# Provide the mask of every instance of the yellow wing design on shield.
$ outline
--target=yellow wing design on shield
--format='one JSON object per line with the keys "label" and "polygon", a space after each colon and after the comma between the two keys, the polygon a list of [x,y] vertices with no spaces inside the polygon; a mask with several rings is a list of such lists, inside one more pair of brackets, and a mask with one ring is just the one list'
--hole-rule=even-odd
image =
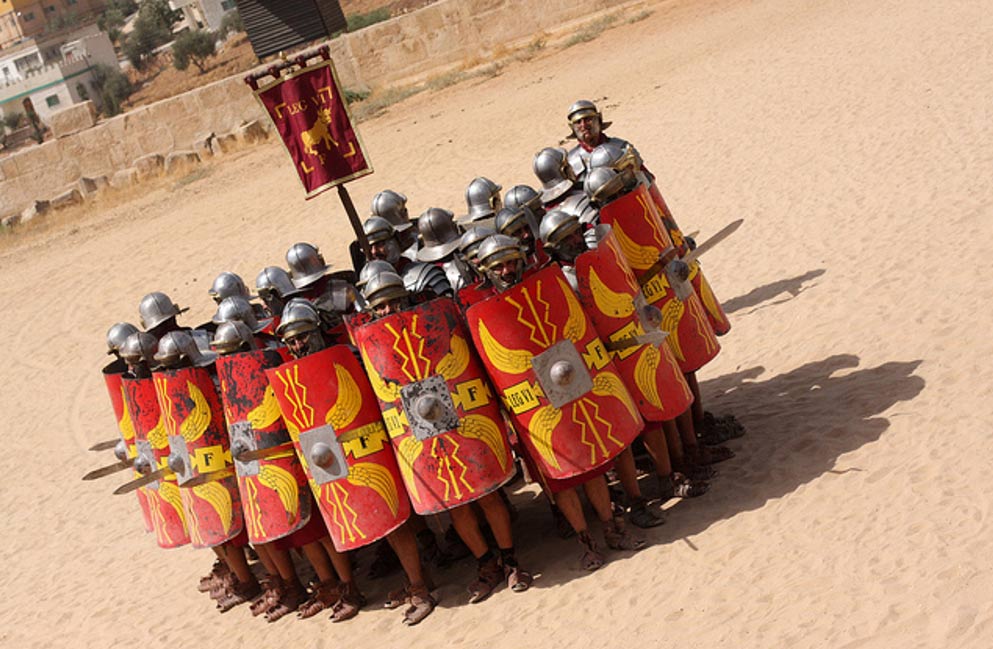
{"label": "yellow wing design on shield", "polygon": [[169,442],[161,414],[155,426],[148,432],[147,439],[150,444],[155,450],[167,449]]}
{"label": "yellow wing design on shield", "polygon": [[413,465],[423,450],[423,443],[411,434],[400,442],[396,449],[398,457],[398,464],[405,483],[410,494],[415,501],[420,501],[419,495],[414,478]]}
{"label": "yellow wing design on shield", "polygon": [[194,408],[189,415],[180,426],[180,433],[184,439],[189,444],[201,438],[211,423],[211,411],[206,399],[199,387],[190,381],[186,381],[190,396],[194,404]]}
{"label": "yellow wing design on shield", "polygon": [[292,474],[278,466],[271,464],[261,466],[258,476],[260,482],[276,492],[288,515],[289,520],[295,519],[299,510],[299,497],[297,481]]}
{"label": "yellow wing design on shield", "polygon": [[506,442],[503,432],[498,424],[492,420],[482,415],[470,415],[465,416],[460,423],[459,432],[465,437],[479,440],[485,443],[497,458],[503,471],[507,468]]}
{"label": "yellow wing design on shield", "polygon": [[392,403],[400,398],[400,386],[397,384],[388,384],[381,376],[370,361],[364,349],[360,351],[366,371],[373,389],[380,401],[387,403]]}
{"label": "yellow wing design on shield", "polygon": [[629,412],[633,420],[640,421],[640,414],[629,392],[618,375],[608,371],[604,371],[596,375],[593,380],[593,393],[598,396],[607,396],[614,397],[622,401]]}
{"label": "yellow wing design on shield", "polygon": [[582,339],[586,335],[587,321],[587,317],[577,297],[569,285],[560,278],[557,278],[559,285],[565,296],[568,307],[568,316],[567,321],[563,329],[563,336],[567,339],[575,343]]}
{"label": "yellow wing design on shield", "polygon": [[260,405],[248,413],[247,418],[253,429],[258,430],[262,430],[270,426],[278,420],[281,415],[278,402],[271,386],[267,386],[264,392],[263,400]]}
{"label": "yellow wing design on shield", "polygon": [[678,327],[686,307],[680,299],[672,299],[661,309],[662,319],[660,328],[668,333],[667,340],[678,360],[684,361],[685,357],[682,351],[678,333]]}
{"label": "yellow wing design on shield", "polygon": [[343,429],[354,421],[362,407],[362,399],[360,390],[354,378],[343,366],[335,365],[338,389],[337,400],[327,413],[326,422],[336,430]]}
{"label": "yellow wing design on shield", "polygon": [[638,387],[649,403],[660,410],[664,410],[659,393],[656,373],[661,357],[661,351],[653,345],[645,345],[642,352],[635,365],[635,379]]}
{"label": "yellow wing design on shield", "polygon": [[[484,322],[479,320],[479,333],[484,352],[488,359],[497,370],[507,374],[522,374],[531,368],[532,353],[526,350],[516,350],[505,347],[496,340],[488,330]],[[571,295],[571,287],[569,291]]]}
{"label": "yellow wing design on shield", "polygon": [[443,376],[446,380],[450,381],[462,375],[468,366],[470,357],[469,352],[469,348],[467,342],[461,335],[456,334],[451,337],[450,351],[441,358],[436,367],[437,372]]}
{"label": "yellow wing design on shield", "polygon": [[122,385],[121,389],[122,397],[124,400],[124,405],[121,419],[118,423],[118,427],[122,435],[123,439],[127,442],[132,443],[136,435],[132,419],[126,404],[126,398],[124,389]]}
{"label": "yellow wing design on shield", "polygon": [[396,484],[389,470],[381,465],[370,462],[362,462],[349,467],[348,482],[354,485],[369,487],[375,490],[387,504],[395,517],[399,506],[399,496]]}
{"label": "yellow wing design on shield", "polygon": [[601,312],[609,316],[617,318],[626,318],[634,313],[634,303],[632,298],[629,294],[612,291],[600,278],[592,267],[590,273],[590,289],[596,305]]}
{"label": "yellow wing design on shield", "polygon": [[229,490],[222,484],[218,481],[213,481],[202,484],[196,485],[192,489],[195,495],[210,504],[217,514],[224,530],[225,534],[229,533],[232,522],[232,514],[233,508],[231,494]]}
{"label": "yellow wing design on shield", "polygon": [[158,493],[164,501],[174,508],[178,516],[184,523],[184,529],[187,529],[185,512],[183,507],[180,493],[178,485],[172,482],[162,480],[159,484]]}
{"label": "yellow wing design on shield", "polygon": [[637,243],[630,239],[621,228],[614,224],[613,231],[617,237],[617,241],[625,258],[633,269],[638,270],[644,270],[653,265],[658,258],[660,251],[656,248],[652,246],[644,246]]}
{"label": "yellow wing design on shield", "polygon": [[560,464],[552,446],[552,434],[562,418],[562,411],[550,405],[545,405],[531,418],[528,428],[532,442],[547,464],[559,470]]}

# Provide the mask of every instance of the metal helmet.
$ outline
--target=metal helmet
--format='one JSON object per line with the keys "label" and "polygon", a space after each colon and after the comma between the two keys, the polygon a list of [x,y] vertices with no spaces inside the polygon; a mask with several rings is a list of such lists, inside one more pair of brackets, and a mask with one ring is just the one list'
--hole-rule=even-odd
{"label": "metal helmet", "polygon": [[600,111],[592,101],[581,99],[573,103],[570,107],[567,114],[567,119],[571,125],[582,118],[590,116],[595,116],[599,118],[601,131],[608,129],[612,122],[604,122]]}
{"label": "metal helmet", "polygon": [[254,334],[262,331],[270,322],[269,318],[261,322],[256,317],[252,306],[244,297],[238,296],[232,296],[224,299],[219,305],[217,310],[212,318],[212,322],[216,324],[231,321],[240,321],[245,323]]}
{"label": "metal helmet", "polygon": [[108,354],[119,352],[121,347],[129,336],[140,331],[135,325],[125,322],[118,322],[110,327],[106,335],[106,340],[108,348]]}
{"label": "metal helmet", "polygon": [[376,194],[372,200],[371,209],[371,214],[385,219],[399,230],[406,229],[411,226],[408,211],[406,206],[407,196],[392,190],[385,190]]}
{"label": "metal helmet", "polygon": [[307,300],[302,298],[293,298],[286,305],[283,311],[280,323],[276,331],[277,335],[284,339],[306,332],[318,329],[320,325],[320,316],[315,306]]}
{"label": "metal helmet", "polygon": [[184,311],[163,292],[153,292],[144,296],[139,305],[140,324],[146,331],[154,328],[177,316]]}
{"label": "metal helmet", "polygon": [[244,282],[240,276],[235,273],[228,271],[224,271],[217,276],[208,292],[214,300],[218,303],[228,296],[240,296],[248,299],[252,298]]}
{"label": "metal helmet", "polygon": [[584,191],[591,201],[599,205],[603,205],[609,202],[625,191],[627,184],[625,175],[616,171],[609,167],[599,167],[591,169],[584,183]]}
{"label": "metal helmet", "polygon": [[443,259],[459,247],[462,232],[454,219],[454,215],[451,211],[441,208],[431,207],[420,215],[417,222],[418,230],[424,245],[418,250],[416,257],[419,262],[435,262]]}
{"label": "metal helmet", "polygon": [[528,228],[530,226],[524,208],[514,208],[503,207],[497,214],[495,221],[495,226],[498,233],[515,236],[513,233],[517,232],[521,227]]}
{"label": "metal helmet", "polygon": [[569,234],[579,229],[581,225],[577,217],[562,210],[550,210],[541,224],[540,235],[546,249],[555,249],[562,240]]}
{"label": "metal helmet", "polygon": [[496,233],[495,229],[485,226],[477,225],[468,227],[462,236],[459,248],[462,256],[472,264],[476,265],[478,249],[482,242],[488,237]]}
{"label": "metal helmet", "polygon": [[392,300],[411,297],[402,278],[395,272],[388,271],[379,274],[369,280],[364,287],[363,294],[366,300],[368,309],[373,309],[378,306]]}
{"label": "metal helmet", "polygon": [[255,282],[256,289],[260,297],[265,297],[266,294],[273,293],[279,297],[286,299],[300,292],[294,285],[290,275],[287,271],[282,268],[274,266],[268,266],[261,271],[257,276]]}
{"label": "metal helmet", "polygon": [[[526,256],[525,250],[516,238],[500,234],[495,234],[484,240],[478,249],[478,266],[495,288],[502,291],[507,289],[519,282],[524,272]],[[504,280],[496,271],[496,266],[512,260],[518,260],[517,268],[512,280]]]}
{"label": "metal helmet", "polygon": [[465,192],[465,197],[468,209],[468,217],[470,221],[475,221],[490,217],[501,207],[501,201],[499,193],[502,187],[485,177],[477,177],[470,182]]}
{"label": "metal helmet", "polygon": [[356,285],[360,290],[373,277],[383,272],[396,272],[392,264],[384,260],[375,259],[366,263],[359,272],[358,279]]}
{"label": "metal helmet", "polygon": [[591,168],[604,167],[610,167],[617,171],[628,169],[635,171],[641,170],[643,162],[638,152],[629,142],[616,138],[612,138],[597,147],[590,154],[589,164]]}
{"label": "metal helmet", "polygon": [[142,362],[150,366],[154,365],[154,359],[158,344],[158,340],[151,334],[145,332],[135,331],[126,338],[119,348],[119,353],[122,359],[130,365],[136,365]]}
{"label": "metal helmet", "polygon": [[396,237],[396,230],[388,220],[382,217],[376,216],[371,216],[363,223],[363,229],[370,244],[375,243]]}
{"label": "metal helmet", "polygon": [[256,348],[255,339],[252,331],[246,323],[236,320],[222,322],[217,328],[210,344],[211,349],[220,354],[227,354],[236,352],[244,348],[249,350]]}
{"label": "metal helmet", "polygon": [[165,334],[158,342],[158,348],[154,356],[154,360],[163,366],[169,368],[178,366],[182,361],[187,360],[195,367],[202,367],[212,364],[216,359],[216,354],[209,352],[205,353],[201,351],[190,331],[184,330],[177,330]]}
{"label": "metal helmet", "polygon": [[517,208],[522,207],[527,208],[537,215],[541,214],[543,210],[542,195],[530,186],[521,184],[522,185],[516,185],[506,192],[504,199],[504,206],[508,208]]}
{"label": "metal helmet", "polygon": [[286,261],[289,268],[293,285],[298,289],[304,289],[323,277],[332,268],[325,261],[318,248],[306,242],[300,242],[291,246],[286,253]]}
{"label": "metal helmet", "polygon": [[547,204],[557,199],[570,190],[576,181],[575,173],[569,164],[566,149],[559,147],[546,147],[537,153],[533,160],[533,171],[542,184],[542,200]]}
{"label": "metal helmet", "polygon": [[415,263],[407,266],[404,270],[402,277],[405,287],[411,296],[432,298],[454,294],[453,288],[444,270],[440,267],[431,263]]}

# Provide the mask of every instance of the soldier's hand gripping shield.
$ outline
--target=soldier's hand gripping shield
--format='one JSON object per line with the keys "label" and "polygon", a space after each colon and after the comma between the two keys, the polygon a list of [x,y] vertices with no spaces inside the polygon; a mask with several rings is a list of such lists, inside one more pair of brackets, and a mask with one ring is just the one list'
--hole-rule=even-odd
{"label": "soldier's hand gripping shield", "polygon": [[654,272],[661,255],[674,256],[674,246],[662,222],[647,188],[643,185],[639,185],[600,207],[600,222],[611,226],[618,246],[642,287],[647,303],[656,306],[661,313],[661,328],[668,333],[667,341],[682,371],[686,373],[698,370],[718,354],[720,346],[708,322],[702,305],[689,283],[668,270],[674,264],[668,263],[662,272]]}
{"label": "soldier's hand gripping shield", "polygon": [[297,455],[287,427],[281,416],[278,402],[265,374],[265,369],[277,367],[288,359],[278,350],[267,349],[224,355],[216,361],[227,425],[248,536],[251,543],[267,543],[291,534],[305,525],[310,520],[312,503],[306,476]]}
{"label": "soldier's hand gripping shield", "polygon": [[152,373],[161,408],[163,424],[170,448],[168,466],[176,475],[191,537],[193,547],[214,547],[239,535],[244,528],[244,519],[238,486],[231,459],[229,441],[219,395],[209,371],[203,367],[189,367]]}
{"label": "soldier's hand gripping shield", "polygon": [[342,552],[363,546],[382,538],[403,524],[410,516],[410,503],[379,410],[375,395],[359,362],[349,347],[337,345],[265,371],[309,480],[311,487],[336,549]]}
{"label": "soldier's hand gripping shield", "polygon": [[553,264],[531,275],[507,290],[472,306],[466,311],[466,320],[477,350],[501,399],[512,417],[519,436],[546,476],[562,480],[590,471],[613,459],[637,437],[644,425],[634,400],[624,385],[592,323],[559,267]]}
{"label": "soldier's hand gripping shield", "polygon": [[421,514],[432,514],[465,504],[493,492],[513,476],[514,468],[505,426],[498,403],[488,383],[483,365],[474,352],[457,306],[452,299],[439,298],[364,325],[355,331],[355,337],[385,420],[414,509]]}
{"label": "soldier's hand gripping shield", "polygon": [[186,522],[186,517],[175,475],[168,467],[169,441],[163,424],[161,411],[153,379],[126,379],[122,380],[125,407],[134,428],[136,453],[135,470],[144,475],[160,474],[160,478],[138,489],[145,493],[157,542],[161,548],[175,548],[190,543],[190,537]]}
{"label": "soldier's hand gripping shield", "polygon": [[682,413],[691,405],[693,397],[673,353],[664,341],[659,310],[647,302],[631,268],[627,263],[610,225],[597,227],[597,246],[577,256],[575,264],[580,300],[610,352],[618,371],[635,400],[642,415],[647,421],[664,421],[672,419]]}

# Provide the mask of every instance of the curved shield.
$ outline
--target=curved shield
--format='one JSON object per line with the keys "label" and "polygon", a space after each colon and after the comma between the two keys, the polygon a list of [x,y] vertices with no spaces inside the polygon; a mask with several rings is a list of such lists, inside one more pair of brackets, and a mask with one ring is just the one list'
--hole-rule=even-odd
{"label": "curved shield", "polygon": [[432,514],[465,504],[493,492],[513,476],[514,470],[506,429],[499,406],[487,381],[485,370],[472,348],[457,305],[450,298],[438,298],[368,324],[356,330],[355,337],[385,420],[414,509],[421,514]]}
{"label": "curved shield", "polygon": [[458,290],[458,299],[464,310],[465,309],[493,295],[494,293],[492,286],[482,280],[477,281]]}
{"label": "curved shield", "polygon": [[614,363],[635,400],[642,415],[647,421],[664,421],[672,419],[686,410],[692,402],[693,396],[671,351],[667,344],[634,344],[635,339],[647,331],[657,330],[657,326],[644,311],[647,304],[632,270],[625,260],[613,232],[608,230],[599,240],[597,247],[580,255],[575,264],[580,299],[601,337],[610,349]]}
{"label": "curved shield", "polygon": [[265,371],[271,385],[335,547],[342,552],[369,544],[387,535],[405,522],[410,516],[410,503],[371,386],[356,357],[348,346],[338,345]]}
{"label": "curved shield", "polygon": [[[311,516],[311,505],[306,476],[294,449],[288,430],[281,416],[278,402],[263,370],[281,365],[287,358],[274,348],[220,356],[216,362],[225,414],[247,531],[251,543],[267,543],[288,535],[304,526]],[[251,458],[241,461],[246,454],[252,454]]]}
{"label": "curved shield", "polygon": [[[694,260],[690,265],[690,281],[696,294],[702,303],[707,319],[716,335],[720,336],[730,332],[731,324],[705,276],[700,269],[699,261]],[[680,257],[684,256],[689,250],[685,242],[683,234],[676,223],[655,182],[651,182],[648,189],[650,195],[660,214],[660,218],[670,235]]]}
{"label": "curved shield", "polygon": [[194,547],[214,547],[238,536],[244,528],[244,519],[237,482],[231,460],[229,443],[219,396],[210,372],[201,366],[154,372],[153,376],[162,412],[162,419],[170,448],[169,466],[175,471],[187,517],[191,540]]}
{"label": "curved shield", "polygon": [[[125,405],[125,398],[122,380],[126,365],[119,359],[106,366],[102,372],[121,438],[125,444],[128,458],[133,460],[137,455],[135,443],[135,429]],[[148,503],[148,497],[143,487],[135,491],[139,503],[146,532],[150,532],[154,530]],[[133,472],[134,477],[140,477],[139,473]]]}
{"label": "curved shield", "polygon": [[477,350],[505,406],[511,414],[520,438],[548,477],[562,479],[578,475],[603,465],[618,455],[640,432],[644,425],[635,403],[617,372],[591,321],[557,265],[551,265],[531,275],[515,286],[469,308],[465,315]]}
{"label": "curved shield", "polygon": [[[168,439],[162,421],[161,413],[153,379],[134,379],[122,378],[125,408],[134,427],[136,452],[137,457],[145,460],[153,470],[167,466],[169,451]],[[181,498],[175,476],[169,475],[138,490],[145,492],[150,516],[159,546],[165,548],[177,547],[191,543]]]}
{"label": "curved shield", "polygon": [[[702,305],[688,284],[672,280],[664,272],[655,274],[641,286],[648,303],[658,307],[662,314],[662,329],[668,333],[667,343],[684,373],[696,371],[716,356],[721,348],[708,322]],[[601,222],[612,226],[619,249],[641,283],[642,277],[656,262],[661,254],[673,246],[673,242],[664,227],[647,188],[640,184],[637,188],[601,208],[600,212]]]}

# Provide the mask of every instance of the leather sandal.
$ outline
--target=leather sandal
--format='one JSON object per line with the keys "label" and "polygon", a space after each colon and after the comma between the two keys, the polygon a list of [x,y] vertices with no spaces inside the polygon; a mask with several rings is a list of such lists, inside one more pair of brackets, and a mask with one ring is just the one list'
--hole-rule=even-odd
{"label": "leather sandal", "polygon": [[410,596],[408,601],[409,605],[405,611],[402,623],[407,626],[413,626],[424,620],[434,609],[437,604],[436,600],[432,597],[426,586],[409,586],[408,591]]}
{"label": "leather sandal", "polygon": [[664,524],[666,521],[665,513],[660,510],[654,509],[649,509],[646,498],[637,498],[631,505],[627,513],[627,517],[630,522],[637,527],[644,529],[655,527]]}
{"label": "leather sandal", "polygon": [[504,572],[496,557],[490,557],[492,558],[479,567],[477,579],[473,581],[468,588],[470,595],[469,602],[473,604],[481,602],[488,598],[494,591],[499,584],[503,582],[504,576]]}
{"label": "leather sandal", "polygon": [[356,616],[360,610],[366,603],[364,596],[360,593],[354,582],[340,583],[339,592],[340,597],[337,602],[333,605],[331,619],[333,623],[343,622]]}
{"label": "leather sandal", "polygon": [[673,498],[690,498],[704,495],[709,489],[709,483],[702,481],[697,481],[691,480],[684,475],[678,472],[673,472],[671,475],[659,477],[660,495],[660,501],[665,502]]}
{"label": "leather sandal", "polygon": [[614,550],[635,551],[642,549],[647,545],[647,540],[636,536],[626,529],[623,517],[615,517],[605,523],[605,540],[608,547]]}
{"label": "leather sandal", "polygon": [[299,584],[284,584],[280,586],[277,598],[275,604],[268,609],[265,614],[266,621],[270,623],[275,622],[287,615],[297,610],[306,599],[306,593]]}
{"label": "leather sandal", "polygon": [[600,551],[588,530],[578,534],[579,541],[583,546],[585,550],[581,558],[581,565],[584,570],[589,571],[594,571],[603,566],[607,562],[604,556]]}
{"label": "leather sandal", "polygon": [[507,581],[508,588],[514,592],[523,592],[529,589],[533,582],[533,576],[529,573],[523,570],[518,566],[505,566],[504,571]]}
{"label": "leather sandal", "polygon": [[218,599],[216,606],[220,613],[224,613],[243,603],[249,602],[258,597],[261,592],[261,588],[258,582],[253,577],[251,581],[247,582],[235,582],[225,596]]}
{"label": "leather sandal", "polygon": [[309,618],[317,614],[326,609],[330,609],[340,598],[340,584],[336,581],[334,582],[325,582],[319,583],[314,587],[310,597],[302,604],[298,607],[298,618],[303,619]]}
{"label": "leather sandal", "polygon": [[282,582],[281,578],[277,576],[271,576],[263,580],[262,585],[262,593],[250,604],[250,612],[256,617],[263,614],[276,603]]}

